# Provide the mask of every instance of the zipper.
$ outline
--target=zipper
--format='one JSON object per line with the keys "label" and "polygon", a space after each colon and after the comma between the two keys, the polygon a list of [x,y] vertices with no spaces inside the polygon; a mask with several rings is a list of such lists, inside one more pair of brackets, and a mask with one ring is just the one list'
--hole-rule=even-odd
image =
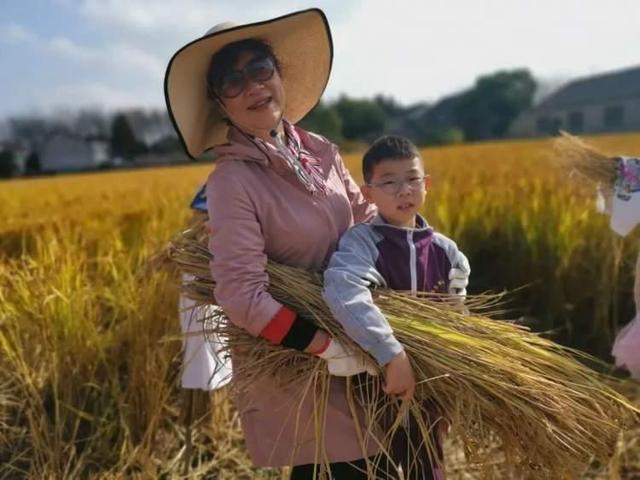
{"label": "zipper", "polygon": [[409,245],[410,259],[410,265],[411,287],[411,292],[415,295],[417,292],[417,269],[416,262],[417,264],[416,253],[416,249],[415,245],[413,241],[413,230],[409,230],[407,233],[407,241]]}

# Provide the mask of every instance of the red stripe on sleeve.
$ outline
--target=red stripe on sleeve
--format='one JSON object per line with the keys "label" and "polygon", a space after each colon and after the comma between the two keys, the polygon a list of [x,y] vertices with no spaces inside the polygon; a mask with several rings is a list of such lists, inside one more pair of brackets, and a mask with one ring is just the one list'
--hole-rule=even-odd
{"label": "red stripe on sleeve", "polygon": [[259,335],[275,344],[280,344],[291,328],[296,318],[296,314],[294,312],[283,306],[264,328]]}

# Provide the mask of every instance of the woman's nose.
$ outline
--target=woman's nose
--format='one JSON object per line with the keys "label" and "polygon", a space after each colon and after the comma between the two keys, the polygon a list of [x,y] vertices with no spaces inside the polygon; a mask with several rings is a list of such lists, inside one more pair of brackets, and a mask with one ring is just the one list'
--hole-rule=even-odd
{"label": "woman's nose", "polygon": [[246,95],[251,96],[261,92],[265,87],[265,86],[264,82],[262,82],[255,80],[247,80],[247,84],[245,88]]}

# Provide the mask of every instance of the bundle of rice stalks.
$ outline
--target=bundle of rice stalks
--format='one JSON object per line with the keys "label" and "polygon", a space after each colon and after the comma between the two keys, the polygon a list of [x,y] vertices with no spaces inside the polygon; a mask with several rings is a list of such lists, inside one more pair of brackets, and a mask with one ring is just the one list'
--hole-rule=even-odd
{"label": "bundle of rice stalks", "polygon": [[[411,404],[405,405],[420,422],[424,442],[430,443],[430,426],[424,406],[430,402],[452,426],[451,435],[464,449],[469,468],[489,474],[498,456],[512,478],[576,479],[594,459],[606,464],[613,454],[619,434],[633,419],[637,411],[626,399],[605,383],[605,377],[576,360],[574,352],[513,323],[494,320],[478,312],[491,303],[491,297],[469,299],[469,313],[429,295],[414,296],[403,292],[376,290],[374,299],[410,356],[419,384]],[[321,378],[326,381],[328,374],[321,360],[309,355],[275,346],[251,336],[223,319],[209,323],[206,327],[227,338],[229,348],[242,350],[251,369],[237,373],[244,383],[268,375],[280,381],[296,381]],[[342,342],[356,347],[333,318],[321,295],[322,274],[269,263],[270,292],[276,299],[328,331]],[[206,246],[206,232],[201,222],[187,231],[173,243],[169,256],[185,271],[195,276],[196,280],[186,287],[186,293],[201,304],[213,303],[214,282],[209,273],[210,256]],[[369,396],[377,390],[375,384],[365,396],[354,395],[352,401],[362,402],[368,419],[374,422],[388,405],[381,406],[380,396]],[[390,435],[382,435],[376,441],[386,450]],[[372,377],[372,385],[380,381],[380,377]]]}
{"label": "bundle of rice stalks", "polygon": [[565,132],[561,132],[561,136],[554,141],[554,160],[571,175],[581,180],[600,187],[605,191],[602,193],[611,193],[615,182],[618,163],[615,158],[609,156],[589,145],[579,138],[571,135]]}

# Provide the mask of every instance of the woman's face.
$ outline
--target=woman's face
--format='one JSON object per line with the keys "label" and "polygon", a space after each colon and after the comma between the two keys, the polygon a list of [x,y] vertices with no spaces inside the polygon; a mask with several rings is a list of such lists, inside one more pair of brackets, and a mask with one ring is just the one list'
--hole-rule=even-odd
{"label": "woman's face", "polygon": [[273,74],[268,80],[262,81],[253,80],[247,77],[245,67],[252,62],[261,58],[251,51],[241,53],[234,67],[235,70],[245,73],[245,84],[240,94],[232,98],[221,96],[220,101],[224,111],[231,121],[236,125],[250,133],[264,131],[269,131],[276,128],[283,114],[285,106],[285,94],[281,79],[276,68]]}

